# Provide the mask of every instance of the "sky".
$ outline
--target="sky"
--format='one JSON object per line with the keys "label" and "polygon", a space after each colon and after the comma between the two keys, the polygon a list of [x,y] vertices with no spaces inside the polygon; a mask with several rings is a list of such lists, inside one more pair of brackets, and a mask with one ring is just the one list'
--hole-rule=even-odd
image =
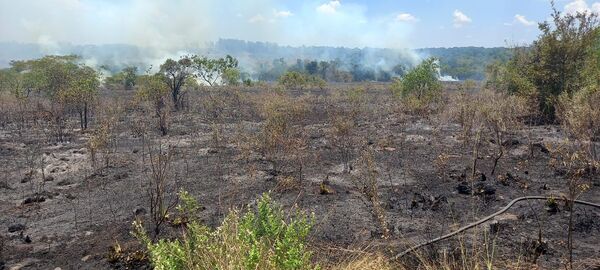
{"label": "sky", "polygon": [[[109,0],[0,0],[0,42],[9,41],[40,44],[51,47],[63,42],[78,44],[129,44],[168,50],[205,45],[220,38],[229,38],[273,42],[285,45],[318,45],[351,47],[404,48],[473,46],[489,47],[523,45],[535,40],[539,33],[537,23],[548,19],[551,12],[550,0],[329,0]],[[581,0],[556,0],[556,8],[567,13],[600,11],[600,2]]]}

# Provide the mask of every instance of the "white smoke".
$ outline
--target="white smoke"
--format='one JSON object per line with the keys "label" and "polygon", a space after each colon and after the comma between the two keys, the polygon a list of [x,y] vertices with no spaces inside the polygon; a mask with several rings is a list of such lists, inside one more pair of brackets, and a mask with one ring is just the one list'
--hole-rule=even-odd
{"label": "white smoke", "polygon": [[459,81],[458,79],[453,77],[449,75],[443,75],[441,72],[441,70],[439,60],[436,60],[437,68],[437,76],[439,81],[446,82],[455,82]]}
{"label": "white smoke", "polygon": [[[171,53],[189,48],[205,47],[206,43],[225,38],[274,42],[291,46],[314,45],[356,47],[393,48],[397,49],[411,47],[408,43],[413,24],[395,20],[395,15],[367,16],[367,6],[339,1],[324,2],[307,1],[295,6],[293,10],[276,0],[257,0],[253,1],[239,0],[224,1],[218,0],[177,0],[86,1],[76,0],[14,1],[0,0],[0,41],[11,41],[31,43],[47,40],[63,43],[84,44],[129,44],[154,49],[161,53]],[[335,8],[333,13],[323,13],[317,8],[324,3],[332,4]],[[264,18],[259,21],[251,18]]]}
{"label": "white smoke", "polygon": [[[117,65],[142,63],[156,67],[167,58],[178,58],[183,54],[204,53],[208,44],[222,38],[274,42],[282,45],[301,46],[317,45],[362,48],[390,48],[396,51],[392,59],[372,56],[367,49],[362,59],[364,65],[374,68],[390,69],[400,59],[414,64],[420,62],[420,57],[410,50],[409,38],[414,26],[411,22],[398,21],[395,15],[369,15],[365,5],[340,1],[307,1],[290,7],[278,0],[258,0],[254,1],[240,0],[223,1],[219,0],[146,0],[112,1],[55,0],[33,1],[18,1],[0,0],[0,41],[12,41],[37,44],[42,47],[44,54],[57,54],[78,53],[93,59],[86,59],[87,63],[97,66],[109,62]],[[139,50],[126,53],[118,52],[100,57],[87,51],[72,52],[73,44],[126,44],[136,46]],[[319,5],[330,4],[333,12],[320,12]]]}
{"label": "white smoke", "polygon": [[439,75],[439,80],[445,82],[455,82],[459,81],[459,80],[449,75]]}

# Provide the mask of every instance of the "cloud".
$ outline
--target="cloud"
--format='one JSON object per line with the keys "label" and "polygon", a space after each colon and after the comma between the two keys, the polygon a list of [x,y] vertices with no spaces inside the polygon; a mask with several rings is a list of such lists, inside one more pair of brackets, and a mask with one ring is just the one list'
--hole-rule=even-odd
{"label": "cloud", "polygon": [[293,16],[293,13],[289,11],[285,10],[281,10],[281,11],[276,10],[274,11],[275,17],[280,18],[284,18],[288,17]]}
{"label": "cloud", "polygon": [[258,23],[266,21],[266,18],[260,14],[257,14],[253,16],[248,19],[248,22],[253,23]]}
{"label": "cloud", "polygon": [[453,13],[453,18],[454,26],[456,27],[460,27],[464,25],[472,22],[472,19],[470,18],[465,14],[459,10],[455,10]]}
{"label": "cloud", "polygon": [[592,12],[599,14],[600,14],[600,2],[597,2],[592,4],[592,9],[591,7]]}
{"label": "cloud", "polygon": [[515,21],[525,26],[532,26],[536,24],[536,22],[528,20],[527,19],[525,16],[518,14],[516,14],[515,17]]}
{"label": "cloud", "polygon": [[395,20],[401,22],[413,22],[417,21],[417,19],[414,15],[407,13],[401,13],[396,16]]}
{"label": "cloud", "polygon": [[293,13],[289,11],[282,11],[274,10],[272,16],[270,16],[266,17],[261,14],[257,14],[253,16],[248,19],[248,22],[253,24],[258,23],[262,23],[266,22],[271,23],[275,23],[277,19],[281,18],[285,18],[289,17],[293,15]]}
{"label": "cloud", "polygon": [[334,0],[327,3],[321,5],[316,8],[317,12],[327,14],[332,14],[336,13],[337,9],[341,6],[341,4],[339,0]]}
{"label": "cloud", "polygon": [[585,0],[575,0],[565,5],[564,10],[565,13],[570,14],[585,13],[589,11],[589,9],[587,4]]}
{"label": "cloud", "polygon": [[585,0],[574,0],[565,5],[564,9],[564,13],[572,15],[576,15],[578,13],[593,13],[600,14],[600,2],[596,2],[591,5],[591,7],[589,6]]}

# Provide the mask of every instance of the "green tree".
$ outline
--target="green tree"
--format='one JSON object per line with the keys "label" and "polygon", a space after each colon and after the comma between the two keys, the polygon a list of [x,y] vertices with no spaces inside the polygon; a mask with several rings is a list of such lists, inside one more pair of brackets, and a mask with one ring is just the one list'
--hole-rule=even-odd
{"label": "green tree", "polygon": [[0,69],[0,92],[9,90],[8,89],[7,84],[8,79],[10,78],[10,74],[9,74],[11,70],[9,69]]}
{"label": "green tree", "polygon": [[105,82],[110,85],[117,85],[121,86],[126,90],[132,90],[135,86],[137,77],[138,67],[133,66],[123,68],[120,72],[116,73],[111,76],[106,78]]}
{"label": "green tree", "polygon": [[317,74],[317,73],[319,70],[319,65],[317,61],[305,61],[305,66],[304,68],[308,74],[313,75]]}
{"label": "green tree", "polygon": [[69,55],[67,56],[46,56],[40,59],[21,61],[13,61],[11,64],[11,88],[15,97],[22,99],[26,98],[33,92],[44,93],[52,101],[60,104],[60,107],[67,106],[71,106],[79,113],[81,129],[87,129],[88,123],[88,113],[91,105],[98,93],[99,82],[98,73],[93,69],[84,65],[78,64],[79,56]]}
{"label": "green tree", "polygon": [[223,72],[222,77],[223,83],[230,86],[236,86],[240,84],[241,78],[241,74],[238,68],[228,68]]}
{"label": "green tree", "polygon": [[22,81],[27,92],[33,92],[42,93],[51,99],[55,101],[60,97],[60,92],[69,88],[72,79],[77,70],[80,66],[76,63],[80,57],[73,55],[67,56],[46,56],[39,59],[23,61],[15,61],[11,62],[11,69],[15,72],[23,74]]}
{"label": "green tree", "polygon": [[536,100],[539,111],[545,121],[555,121],[555,111],[556,99],[563,93],[570,95],[580,90],[590,83],[590,79],[597,76],[590,76],[590,72],[597,75],[598,65],[590,65],[590,61],[598,58],[599,31],[597,15],[593,13],[562,14],[553,5],[552,22],[539,23],[541,34],[538,39],[532,44],[531,48],[517,48],[504,73],[507,92],[524,95],[530,95]]}
{"label": "green tree", "polygon": [[329,62],[324,61],[320,61],[319,64],[318,69],[319,75],[322,79],[327,80],[327,79],[329,76],[329,75],[335,67],[334,65],[333,65]]}
{"label": "green tree", "polygon": [[135,85],[135,81],[136,83],[138,69],[134,66],[129,66],[131,67],[125,67],[122,71],[122,72],[124,76],[123,80],[123,84],[126,90],[132,90]]}
{"label": "green tree", "polygon": [[27,100],[29,96],[29,91],[27,91],[24,80],[25,74],[17,71],[13,68],[0,70],[0,97],[2,94],[2,92],[6,92],[14,97],[16,100],[19,111],[19,116],[20,120],[19,131],[20,132],[24,126],[25,119],[24,116],[24,111],[27,104]]}
{"label": "green tree", "polygon": [[25,83],[25,74],[17,71],[13,68],[6,69],[0,70],[0,91],[5,91],[13,95],[16,99],[20,101],[25,99],[29,96],[29,92],[27,90]]}
{"label": "green tree", "polygon": [[194,57],[184,56],[177,61],[172,59],[168,59],[160,66],[160,70],[159,72],[170,91],[175,110],[177,110],[180,108],[182,101],[182,90],[187,78],[193,75],[193,71],[192,67],[193,63],[192,58]]}
{"label": "green tree", "polygon": [[154,107],[155,115],[158,120],[158,127],[164,137],[168,131],[167,121],[168,113],[165,99],[169,92],[170,88],[164,84],[164,79],[161,74],[156,74],[154,75],[146,75],[138,76],[137,82],[138,88],[136,94],[139,98],[148,102]]}
{"label": "green tree", "polygon": [[210,59],[206,57],[201,57],[195,56],[193,59],[193,64],[196,75],[210,86],[214,86],[217,85],[219,80],[227,84],[227,78],[223,77],[226,72],[238,67],[238,61],[228,54],[225,58],[214,59]]}
{"label": "green tree", "polygon": [[69,87],[60,92],[60,99],[66,104],[73,106],[78,112],[80,119],[80,126],[82,130],[88,128],[88,114],[91,103],[94,101],[98,93],[98,88],[100,84],[98,73],[93,68],[85,66],[80,66],[75,70],[73,72],[70,80]]}

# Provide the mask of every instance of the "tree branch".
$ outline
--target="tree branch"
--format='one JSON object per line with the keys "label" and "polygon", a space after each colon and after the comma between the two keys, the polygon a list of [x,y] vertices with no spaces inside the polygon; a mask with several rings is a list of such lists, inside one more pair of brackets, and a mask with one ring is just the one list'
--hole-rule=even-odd
{"label": "tree branch", "polygon": [[[518,202],[528,200],[546,200],[551,199],[566,201],[568,200],[564,198],[557,198],[546,196],[526,196],[524,197],[520,197],[513,200],[510,203],[500,210],[484,218],[472,223],[462,227],[455,231],[431,240],[422,243],[409,248],[402,252],[396,255],[393,259],[396,260],[402,258],[402,257],[423,247],[446,239],[454,236],[460,233],[482,224],[491,219],[505,212]],[[600,204],[584,201],[578,200],[574,200],[574,203],[593,207],[600,208]]]}

